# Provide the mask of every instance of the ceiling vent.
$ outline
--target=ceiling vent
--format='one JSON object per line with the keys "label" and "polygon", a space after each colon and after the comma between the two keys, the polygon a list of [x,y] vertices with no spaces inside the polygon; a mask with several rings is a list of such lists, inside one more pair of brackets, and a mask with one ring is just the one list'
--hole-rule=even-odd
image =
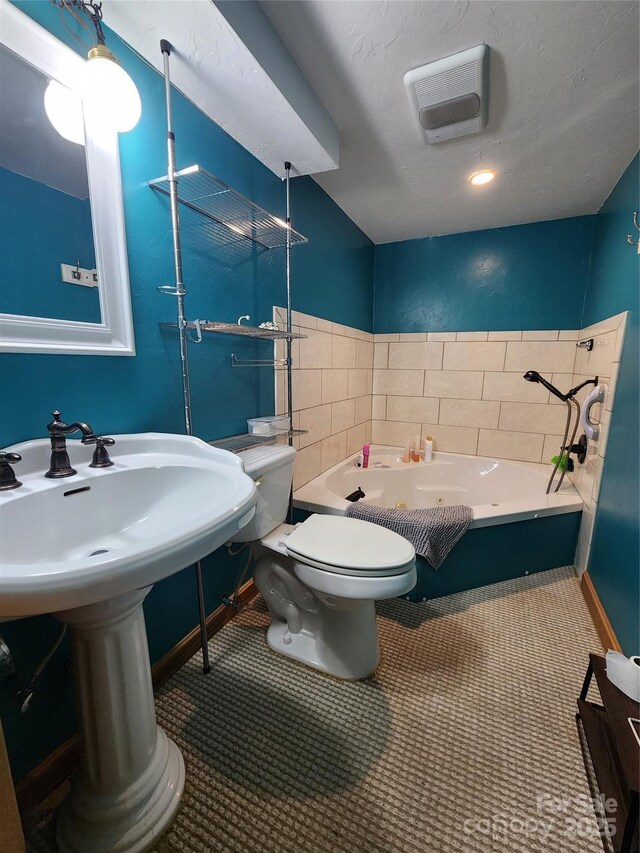
{"label": "ceiling vent", "polygon": [[417,114],[418,120],[426,141],[432,144],[479,132],[486,126],[488,114],[488,72],[489,48],[485,45],[480,45],[407,72],[404,76],[404,81],[410,101]]}

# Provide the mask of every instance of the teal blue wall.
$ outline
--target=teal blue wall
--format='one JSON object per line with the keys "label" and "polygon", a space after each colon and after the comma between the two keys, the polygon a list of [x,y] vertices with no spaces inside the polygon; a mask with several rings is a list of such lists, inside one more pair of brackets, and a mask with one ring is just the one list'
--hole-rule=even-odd
{"label": "teal blue wall", "polygon": [[638,209],[639,168],[637,155],[597,215],[382,245],[375,248],[374,328],[376,332],[451,331],[564,328],[581,328],[626,310],[630,312],[596,521],[590,571],[599,594],[621,642],[630,655],[640,649],[639,531],[638,406],[639,393],[638,310],[639,277],[638,256],[626,242],[626,235],[632,228],[632,212]]}
{"label": "teal blue wall", "polygon": [[[582,513],[579,511],[529,520],[470,529],[460,540],[449,554],[444,564],[436,571],[422,556],[417,556],[417,583],[405,598],[412,601],[431,599],[485,586],[573,564]],[[294,517],[295,524],[304,521],[312,513],[296,509]]]}
{"label": "teal blue wall", "polygon": [[466,533],[447,557],[440,569],[435,570],[422,558],[418,558],[418,583],[411,595],[417,600],[430,599],[492,584],[573,564],[581,517],[581,511],[536,519],[472,529]]}
{"label": "teal blue wall", "polygon": [[640,650],[640,559],[639,548],[640,526],[639,499],[640,484],[639,451],[640,424],[639,419],[639,323],[640,257],[626,241],[626,234],[633,230],[632,211],[640,209],[640,181],[639,158],[637,154],[597,216],[593,257],[585,303],[583,326],[588,325],[626,310],[630,311],[617,385],[591,553],[589,572],[619,640],[627,654],[638,654]]}
{"label": "teal blue wall", "polygon": [[[167,199],[148,188],[146,181],[166,173],[164,81],[111,33],[107,41],[138,86],[144,107],[139,125],[120,140],[128,252],[137,350],[136,357],[103,357],[4,354],[0,368],[0,447],[45,435],[52,408],[59,407],[67,419],[84,419],[102,433],[184,430],[176,333],[159,331],[158,321],[175,319],[175,301],[157,294],[156,286],[173,282],[172,247]],[[309,177],[292,181],[293,224],[310,238],[309,244],[294,249],[294,308],[366,330],[372,330],[373,245]],[[75,730],[71,677],[67,666],[68,646],[51,662],[28,714],[19,715],[15,695],[55,635],[56,625],[51,616],[3,624],[0,629],[15,655],[18,675],[0,684],[0,708],[14,775],[18,779]],[[285,303],[284,251],[225,255],[198,239],[185,215],[184,264],[189,316],[233,321],[246,312],[257,322],[270,318],[272,305]],[[205,440],[246,430],[246,418],[273,411],[272,371],[231,369],[230,354],[271,356],[273,345],[209,335],[201,345],[190,347],[194,409],[194,432]],[[197,162],[277,215],[285,215],[284,184],[182,96],[175,92],[174,113],[179,167]],[[194,573],[189,569],[156,585],[144,605],[152,660],[156,660],[197,624]],[[208,612],[218,606],[222,595],[231,589],[242,558],[233,560],[220,550],[204,562]],[[60,21],[60,13],[46,0],[15,3],[72,48],[79,49]],[[26,258],[34,250],[27,233],[23,237]]]}
{"label": "teal blue wall", "polygon": [[374,325],[376,333],[438,331],[528,330],[567,328],[579,328],[587,279],[595,216],[573,218],[379,245],[375,248],[375,292]]}
{"label": "teal blue wall", "polygon": [[85,322],[101,322],[98,289],[61,282],[60,263],[75,264],[79,258],[82,268],[95,269],[95,256],[89,199],[80,199],[32,179],[0,167],[0,279],[2,286],[0,293],[0,311],[5,313],[26,314]]}
{"label": "teal blue wall", "polygon": [[[580,327],[594,230],[596,245],[584,316],[587,323],[631,307],[632,311],[601,496],[601,515],[596,526],[591,570],[599,592],[626,649],[637,650],[637,551],[638,351],[637,258],[623,240],[637,204],[637,159],[600,215],[379,246],[374,254],[373,245],[310,178],[293,181],[294,225],[308,235],[310,243],[294,250],[294,308],[371,331],[373,325],[371,283],[375,281],[376,331],[523,329]],[[138,85],[144,107],[139,127],[120,139],[127,234],[137,351],[135,358],[70,356],[4,355],[0,368],[0,446],[43,435],[52,409],[58,406],[68,418],[84,418],[103,433],[152,430],[183,431],[176,334],[159,331],[158,321],[174,319],[172,301],[155,293],[157,285],[172,282],[171,241],[166,198],[155,195],[145,183],[166,171],[163,80],[111,34],[108,42]],[[15,654],[18,676],[0,684],[0,707],[14,773],[18,779],[74,731],[72,684],[68,666],[68,645],[52,660],[28,714],[18,713],[15,695],[58,630],[51,616],[3,624],[1,630]],[[226,256],[199,241],[185,216],[184,261],[190,315],[230,320],[249,312],[257,322],[269,316],[272,304],[284,302],[284,254],[279,250],[260,255]],[[231,370],[229,355],[269,354],[271,345],[208,337],[202,345],[191,348],[195,434],[207,439],[243,430],[245,418],[271,410],[273,393],[270,371]],[[178,93],[174,98],[179,166],[198,162],[276,214],[284,214],[283,184]],[[193,573],[187,570],[156,585],[145,605],[151,656],[155,661],[195,625],[197,618]],[[238,564],[219,550],[204,563],[208,611],[213,610],[233,584]],[[76,47],[48,0],[16,3],[70,46]]]}

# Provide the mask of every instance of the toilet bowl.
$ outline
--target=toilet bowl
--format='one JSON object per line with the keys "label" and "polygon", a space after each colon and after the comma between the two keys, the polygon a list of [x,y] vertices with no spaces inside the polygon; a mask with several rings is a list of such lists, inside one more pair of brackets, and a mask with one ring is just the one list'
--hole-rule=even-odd
{"label": "toilet bowl", "polygon": [[241,453],[246,473],[253,477],[258,488],[259,498],[254,518],[235,540],[251,542],[255,560],[254,581],[269,609],[272,620],[267,632],[267,643],[275,651],[342,679],[364,679],[374,671],[380,659],[374,601],[406,594],[416,583],[415,553],[412,545],[401,536],[371,523],[342,516],[314,515],[297,525],[285,524],[296,450],[288,447],[263,447]]}

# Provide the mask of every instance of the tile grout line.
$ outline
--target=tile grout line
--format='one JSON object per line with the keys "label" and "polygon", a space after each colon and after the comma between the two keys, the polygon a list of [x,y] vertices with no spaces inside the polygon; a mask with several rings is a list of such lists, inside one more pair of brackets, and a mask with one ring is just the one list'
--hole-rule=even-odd
{"label": "tile grout line", "polygon": [[[306,409],[310,409],[314,408],[318,405],[332,405],[337,402],[344,402],[352,399],[356,401],[364,396],[377,396],[383,398],[378,402],[379,409],[377,418],[373,419],[373,413],[371,413],[370,423],[372,429],[375,422],[387,422],[389,414],[389,404],[388,400],[389,396],[408,397],[415,397],[419,399],[434,399],[437,413],[436,422],[440,425],[441,419],[443,415],[441,402],[444,398],[438,394],[428,398],[429,390],[429,384],[427,375],[427,371],[432,369],[427,367],[421,368],[422,372],[422,384],[420,390],[420,382],[416,383],[415,389],[405,389],[405,391],[395,394],[401,389],[394,387],[394,374],[390,373],[388,379],[392,393],[374,394],[373,379],[376,374],[376,370],[393,371],[397,370],[399,378],[401,373],[419,367],[414,363],[401,368],[390,367],[390,343],[402,343],[409,345],[416,342],[410,340],[404,341],[399,340],[394,340],[382,342],[376,342],[386,346],[386,350],[382,356],[381,363],[374,367],[373,362],[375,355],[375,336],[371,340],[363,339],[365,343],[371,344],[371,361],[370,366],[365,366],[363,369],[367,371],[367,382],[370,376],[371,384],[370,390],[365,383],[364,387],[365,393],[362,393],[362,389],[354,396],[350,396],[348,388],[347,392],[347,396],[325,404],[321,396],[321,403],[314,406],[307,406]],[[495,428],[496,433],[507,432],[518,433],[531,432],[532,436],[541,436],[536,442],[542,441],[542,445],[538,444],[540,450],[536,457],[539,461],[544,460],[545,446],[547,431],[538,431],[532,432],[530,426],[525,430],[520,429],[510,430],[505,430],[502,421],[502,416],[507,412],[502,412],[502,404],[508,401],[504,400],[495,400],[498,404],[497,412],[498,416],[498,422]],[[521,371],[507,371],[506,366],[508,359],[508,354],[513,351],[513,347],[509,349],[511,341],[503,341],[503,368],[501,372],[506,376]],[[437,367],[433,369],[435,374],[436,372],[442,374],[445,370],[445,359],[446,349],[448,342],[440,341],[441,347],[439,355],[439,363]],[[481,380],[481,392],[479,397],[479,401],[487,402],[484,397],[484,393],[487,386],[486,378],[487,374],[487,370],[479,370],[482,375]],[[551,405],[549,393],[544,401],[537,402],[535,407],[536,411],[540,411],[539,406],[546,406]],[[326,335],[340,335],[342,339],[355,339],[351,336],[346,336],[341,332],[323,332],[323,330],[316,329]],[[450,398],[458,402],[462,401],[475,399],[473,394],[469,395],[463,392],[465,396]],[[576,366],[576,350],[573,348],[573,370],[572,379],[575,374]],[[354,420],[353,426],[360,426],[367,423],[369,419],[365,417],[363,421]],[[481,428],[477,428],[476,453],[479,452],[479,440]],[[331,368],[338,370],[347,370],[347,376],[353,368],[341,368],[335,367],[332,359]],[[513,402],[525,406],[530,404],[525,400],[514,400],[508,402]],[[329,368],[320,368],[321,383],[323,378],[327,381],[323,371]],[[548,343],[554,343],[559,342],[559,331],[556,338]],[[399,347],[398,351],[400,355],[405,347]],[[572,368],[562,365],[565,371]],[[465,369],[468,373],[471,366],[468,365]],[[428,332],[426,335],[426,341],[428,344]],[[528,343],[538,343],[537,341],[527,342]],[[484,343],[483,342],[468,342],[471,343]],[[300,378],[306,375],[301,373]],[[309,367],[304,369],[317,369]],[[358,361],[355,368],[358,369]],[[522,333],[520,333],[520,340],[522,337]],[[357,342],[362,338],[357,338]],[[517,404],[516,408],[520,408]],[[310,447],[314,445],[307,445]]]}

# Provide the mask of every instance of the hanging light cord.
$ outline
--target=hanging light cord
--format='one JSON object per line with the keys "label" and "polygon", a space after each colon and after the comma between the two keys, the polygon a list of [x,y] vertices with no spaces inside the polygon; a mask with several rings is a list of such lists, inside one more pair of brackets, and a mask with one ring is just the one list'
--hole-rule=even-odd
{"label": "hanging light cord", "polygon": [[[70,36],[82,47],[84,52],[88,51],[94,45],[85,45],[75,32],[74,33],[68,25],[64,10],[66,9],[72,14],[75,19],[87,32],[91,32],[90,27],[81,15],[76,10],[73,6],[80,5],[72,2],[72,0],[51,0],[52,5],[56,6],[60,12],[60,17],[63,24]],[[128,49],[142,62],[149,68],[155,71],[157,70],[153,64],[137,50],[130,45],[127,45]],[[104,34],[101,23],[102,17],[102,13],[98,7],[99,18],[98,19],[99,30],[102,35],[98,35],[97,30],[96,23],[92,20],[96,29],[96,35],[99,40],[101,36],[104,43]]]}
{"label": "hanging light cord", "polygon": [[[86,2],[83,0],[51,0],[52,4],[62,10],[67,9],[73,16],[79,24],[89,31],[90,29],[80,13],[84,13],[90,20],[95,30],[97,43],[101,45],[105,45],[105,37],[102,22],[103,15],[102,10],[102,3]],[[65,22],[65,26],[70,33],[69,29]],[[73,36],[78,41],[77,37]]]}
{"label": "hanging light cord", "polygon": [[65,29],[69,35],[82,49],[83,53],[86,53],[93,45],[87,45],[71,28],[67,22],[67,18],[64,13],[65,9],[69,8],[69,10],[78,23],[89,33],[90,29],[86,22],[72,9],[66,6],[64,2],[57,3],[56,0],[51,0],[52,5],[56,6],[59,10],[60,20]]}

